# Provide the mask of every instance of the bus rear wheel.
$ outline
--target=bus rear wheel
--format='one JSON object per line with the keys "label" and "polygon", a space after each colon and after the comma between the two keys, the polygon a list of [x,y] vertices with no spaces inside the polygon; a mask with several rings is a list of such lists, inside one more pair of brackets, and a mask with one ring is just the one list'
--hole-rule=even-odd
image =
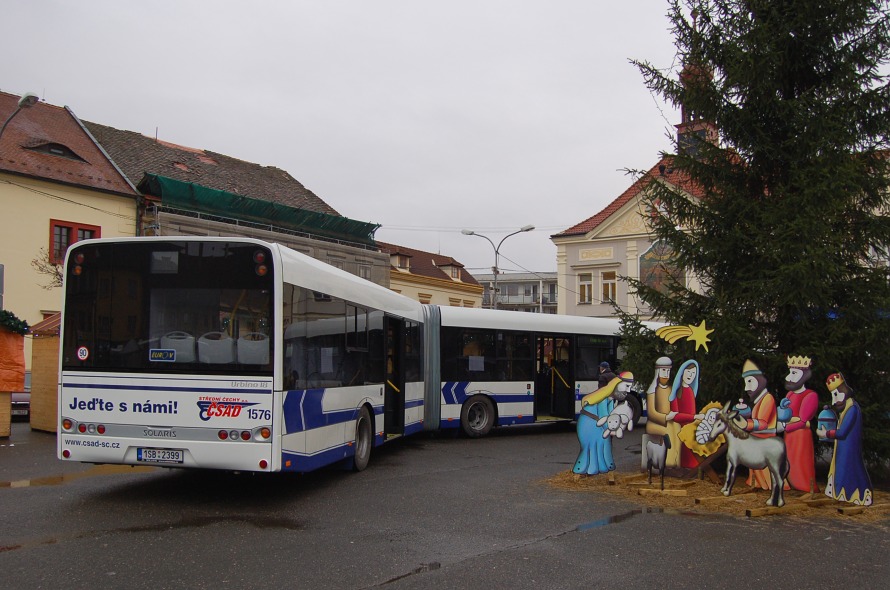
{"label": "bus rear wheel", "polygon": [[485,436],[489,433],[494,424],[495,414],[494,407],[490,399],[484,395],[475,395],[467,400],[462,409],[461,414],[461,425],[462,429],[467,436],[471,438],[477,438]]}
{"label": "bus rear wheel", "polygon": [[358,472],[362,471],[368,466],[370,459],[371,451],[373,444],[373,433],[370,414],[367,407],[362,407],[359,413],[356,424],[354,467],[354,471]]}

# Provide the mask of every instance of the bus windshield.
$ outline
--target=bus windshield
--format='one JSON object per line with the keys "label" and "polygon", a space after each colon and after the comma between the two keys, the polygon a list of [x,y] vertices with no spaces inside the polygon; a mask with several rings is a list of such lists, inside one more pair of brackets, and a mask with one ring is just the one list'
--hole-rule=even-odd
{"label": "bus windshield", "polygon": [[110,371],[272,375],[273,281],[272,253],[262,245],[221,241],[183,242],[171,241],[96,243],[72,246],[66,269],[64,342],[62,363],[65,370],[105,370]]}

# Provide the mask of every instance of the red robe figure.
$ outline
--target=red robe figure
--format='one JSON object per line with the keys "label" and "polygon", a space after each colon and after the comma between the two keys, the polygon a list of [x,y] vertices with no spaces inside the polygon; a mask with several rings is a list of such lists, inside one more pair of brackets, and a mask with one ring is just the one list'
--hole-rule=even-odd
{"label": "red robe figure", "polygon": [[[699,364],[694,360],[688,360],[682,364],[674,380],[672,390],[669,398],[671,411],[667,415],[667,420],[682,426],[704,418],[702,414],[696,414],[696,400],[699,382]],[[688,446],[681,444],[680,459],[680,466],[684,468],[697,468],[699,460]]]}
{"label": "red robe figure", "polygon": [[806,492],[818,492],[819,489],[815,482],[815,463],[813,434],[810,428],[811,421],[815,419],[819,406],[817,393],[806,387],[806,382],[811,376],[811,358],[802,356],[792,356],[787,359],[789,371],[784,385],[788,391],[778,410],[779,430],[784,430],[784,435],[790,469],[787,481],[791,488]]}

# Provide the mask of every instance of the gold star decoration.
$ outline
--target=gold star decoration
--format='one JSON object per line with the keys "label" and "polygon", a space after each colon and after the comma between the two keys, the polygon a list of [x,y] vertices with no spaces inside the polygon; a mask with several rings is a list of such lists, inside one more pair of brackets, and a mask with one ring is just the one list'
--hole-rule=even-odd
{"label": "gold star decoration", "polygon": [[707,353],[709,351],[707,344],[711,340],[707,336],[714,331],[713,329],[709,330],[706,328],[705,319],[699,325],[694,327],[690,326],[692,330],[692,334],[687,339],[696,343],[695,350],[697,351],[702,345]]}
{"label": "gold star decoration", "polygon": [[656,335],[673,344],[680,339],[685,337],[689,341],[694,342],[696,351],[703,346],[706,352],[710,352],[707,343],[711,341],[707,336],[715,331],[707,329],[705,319],[697,326],[692,325],[672,326],[665,326],[656,330]]}

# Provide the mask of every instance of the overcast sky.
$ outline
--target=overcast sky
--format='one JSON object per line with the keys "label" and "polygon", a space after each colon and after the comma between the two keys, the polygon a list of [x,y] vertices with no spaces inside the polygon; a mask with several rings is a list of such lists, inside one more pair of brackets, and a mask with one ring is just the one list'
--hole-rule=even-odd
{"label": "overcast sky", "polygon": [[449,255],[477,273],[490,272],[495,252],[485,240],[459,233],[465,227],[485,234],[495,242],[527,223],[538,229],[509,238],[501,248],[501,270],[556,271],[556,248],[548,237],[594,215],[632,183],[623,169],[652,167],[680,115],[648,91],[630,59],[647,60],[662,69],[676,68],[665,0],[594,1],[590,0],[295,0],[272,2],[189,1],[63,1],[5,0],[2,11],[0,90],[16,94],[32,91],[51,104],[68,106],[83,119],[284,169],[346,217],[382,224],[376,239]]}

